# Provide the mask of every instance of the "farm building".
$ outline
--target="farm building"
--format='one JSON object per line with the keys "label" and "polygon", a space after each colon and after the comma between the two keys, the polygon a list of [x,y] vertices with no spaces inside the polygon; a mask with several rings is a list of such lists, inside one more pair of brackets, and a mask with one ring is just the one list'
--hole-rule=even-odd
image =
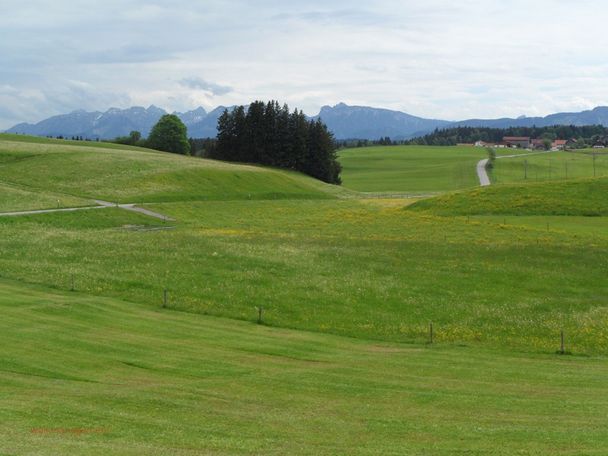
{"label": "farm building", "polygon": [[507,136],[503,138],[503,141],[507,146],[508,147],[529,148],[531,144],[531,138],[529,137],[523,137]]}
{"label": "farm building", "polygon": [[565,140],[558,139],[552,142],[552,149],[561,150],[565,149],[568,142],[569,141]]}

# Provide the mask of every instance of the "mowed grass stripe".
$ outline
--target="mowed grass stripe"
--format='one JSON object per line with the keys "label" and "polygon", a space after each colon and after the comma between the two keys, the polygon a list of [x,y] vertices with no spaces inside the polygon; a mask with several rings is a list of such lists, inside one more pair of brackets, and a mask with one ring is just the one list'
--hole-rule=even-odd
{"label": "mowed grass stripe", "polygon": [[608,409],[605,378],[608,372],[604,359],[515,354],[459,348],[423,347],[378,343],[282,329],[158,309],[112,299],[56,291],[0,280],[0,383],[2,390],[0,397],[0,451],[5,453],[68,454],[370,454],[531,454],[599,453],[608,443],[605,416]]}

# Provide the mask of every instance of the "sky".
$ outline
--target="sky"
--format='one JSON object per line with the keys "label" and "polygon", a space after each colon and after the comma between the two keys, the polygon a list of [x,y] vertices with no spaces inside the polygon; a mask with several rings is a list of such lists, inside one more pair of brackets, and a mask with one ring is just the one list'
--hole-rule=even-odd
{"label": "sky", "polygon": [[257,99],[277,99],[314,116],[322,106],[341,102],[399,110],[423,117],[450,120],[545,115],[555,112],[590,109],[608,103],[608,35],[605,31],[608,2],[597,0],[399,0],[320,0],[294,1],[186,0],[160,1],[121,0],[87,1],[69,0],[0,0],[0,130],[22,121],[33,122],[75,110],[104,111],[111,107],[158,106],[171,112],[248,103]]}

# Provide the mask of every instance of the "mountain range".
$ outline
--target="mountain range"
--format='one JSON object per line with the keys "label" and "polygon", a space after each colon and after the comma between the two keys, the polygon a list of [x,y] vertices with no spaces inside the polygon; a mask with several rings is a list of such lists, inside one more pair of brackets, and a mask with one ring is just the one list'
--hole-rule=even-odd
{"label": "mountain range", "polygon": [[[393,139],[407,139],[426,134],[438,128],[447,128],[463,126],[500,128],[563,125],[599,125],[608,126],[608,107],[601,107],[581,112],[552,114],[545,117],[529,117],[490,119],[471,119],[460,121],[450,121],[422,118],[398,111],[362,106],[350,106],[342,103],[332,106],[323,106],[315,118],[320,117],[334,134],[337,139],[376,139],[387,136]],[[81,110],[51,117],[35,124],[19,123],[5,132],[43,136],[81,136],[85,138],[112,139],[119,136],[126,136],[133,130],[140,131],[144,137],[148,135],[152,127],[166,111],[153,105],[147,108],[137,106],[126,109],[111,108],[105,112],[88,112]],[[216,136],[217,119],[227,107],[220,106],[208,112],[202,107],[183,113],[174,113],[187,125],[189,137],[201,138]]]}

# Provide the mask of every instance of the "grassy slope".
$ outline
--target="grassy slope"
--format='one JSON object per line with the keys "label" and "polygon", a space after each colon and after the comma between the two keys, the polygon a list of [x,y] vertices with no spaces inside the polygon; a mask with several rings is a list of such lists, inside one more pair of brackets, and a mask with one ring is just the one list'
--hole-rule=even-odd
{"label": "grassy slope", "polygon": [[571,180],[564,182],[535,183],[514,185],[499,185],[448,194],[430,199],[419,201],[408,208],[414,211],[427,211],[431,213],[445,215],[489,215],[493,214],[524,215],[559,215],[582,216],[603,216],[608,215],[608,200],[605,196],[608,192],[608,178],[597,178],[595,179]]}
{"label": "grassy slope", "polygon": [[299,174],[254,166],[230,164],[134,148],[94,147],[96,143],[57,144],[48,140],[33,142],[4,140],[0,135],[0,183],[18,185],[29,190],[44,193],[51,192],[85,198],[95,198],[121,202],[135,202],[193,200],[270,199],[285,198],[330,198],[344,191]]}
{"label": "grassy slope", "polygon": [[552,181],[570,179],[579,179],[594,176],[593,158],[592,154],[596,152],[595,167],[595,177],[608,176],[608,154],[590,150],[571,152],[553,152],[546,154],[542,154],[509,158],[497,160],[491,174],[491,178],[494,183],[521,183],[543,181]]}
{"label": "grassy slope", "polygon": [[0,182],[0,212],[21,211],[36,209],[47,209],[65,207],[72,207],[94,205],[93,201],[68,195],[49,192],[32,191],[26,187],[4,184]]}
{"label": "grassy slope", "polygon": [[77,288],[92,294],[113,296],[147,304],[159,303],[163,288],[168,288],[172,307],[244,320],[254,318],[256,306],[264,306],[269,324],[360,337],[399,341],[425,341],[429,320],[435,323],[437,341],[499,347],[509,346],[524,350],[552,352],[557,348],[559,330],[565,328],[571,349],[577,353],[608,353],[608,310],[605,306],[607,239],[593,235],[513,226],[504,227],[428,215],[356,201],[254,201],[156,204],[151,208],[177,218],[174,229],[155,231],[132,226],[164,223],[115,209],[87,212],[0,219],[0,268],[2,276],[67,288],[74,272]]}
{"label": "grassy slope", "polygon": [[424,454],[433,455],[600,454],[608,445],[605,417],[608,412],[607,365],[603,359],[543,355],[527,356],[460,348],[393,345],[259,326],[254,324],[179,313],[76,293],[64,293],[0,280],[0,421],[0,452],[4,454],[169,455],[218,454]]}
{"label": "grassy slope", "polygon": [[339,152],[339,160],[343,167],[343,186],[362,192],[397,192],[424,193],[446,191],[472,187],[478,184],[475,168],[476,162],[488,156],[484,149],[467,147],[390,146],[392,147],[375,147],[348,149]]}

